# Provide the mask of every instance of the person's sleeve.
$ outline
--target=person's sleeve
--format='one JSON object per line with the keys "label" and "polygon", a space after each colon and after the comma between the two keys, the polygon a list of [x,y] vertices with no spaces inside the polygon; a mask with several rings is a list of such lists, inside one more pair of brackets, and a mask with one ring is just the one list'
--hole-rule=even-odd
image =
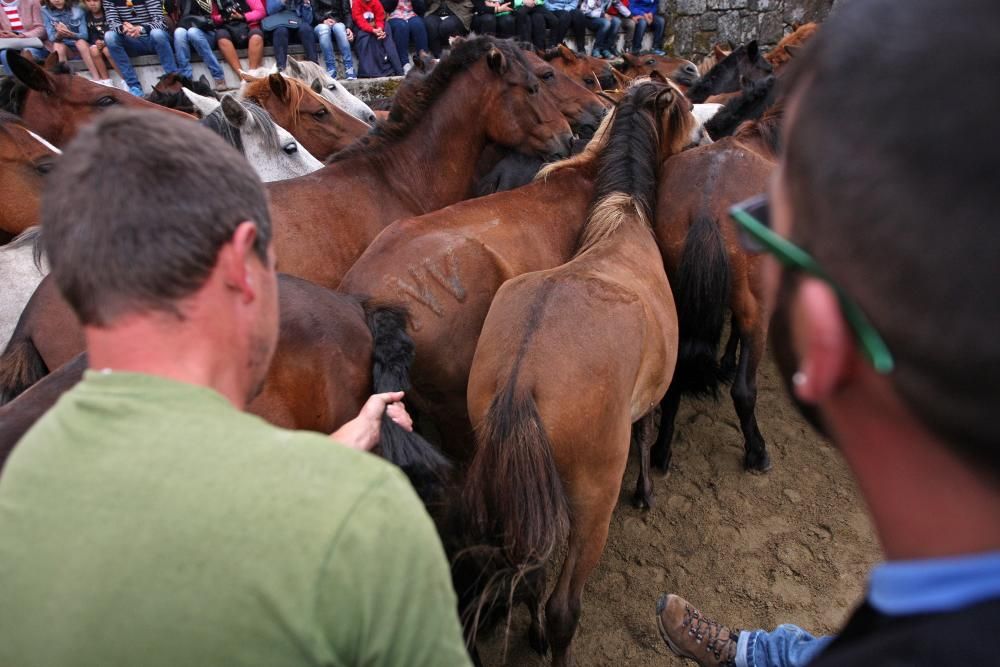
{"label": "person's sleeve", "polygon": [[251,10],[245,14],[244,19],[248,24],[255,23],[259,23],[267,14],[264,4],[259,0],[246,0]]}
{"label": "person's sleeve", "polygon": [[146,6],[149,17],[149,22],[138,24],[145,28],[144,33],[148,34],[154,29],[166,29],[164,18],[164,8],[161,0],[146,0]]}
{"label": "person's sleeve", "polygon": [[318,586],[316,614],[331,651],[340,664],[375,665],[382,667],[467,667],[472,665],[464,645],[448,563],[433,523],[409,483],[397,469],[388,468],[357,501],[332,541]]}
{"label": "person's sleeve", "polygon": [[57,34],[54,23],[50,14],[44,7],[42,11],[43,22],[49,41],[55,41],[57,38]]}
{"label": "person's sleeve", "polygon": [[356,26],[360,29],[370,33],[374,32],[374,28],[364,17],[362,3],[360,2],[352,2],[352,7],[351,11],[353,20]]}
{"label": "person's sleeve", "polygon": [[34,37],[45,40],[47,36],[47,30],[43,19],[41,6],[38,0],[31,0],[27,5],[28,11],[21,15],[23,27],[22,34],[23,37]]}
{"label": "person's sleeve", "polygon": [[76,36],[77,40],[81,39],[87,41],[89,37],[87,22],[83,9],[78,6],[76,6],[73,11],[75,16],[77,17],[79,28]]}
{"label": "person's sleeve", "polygon": [[286,3],[282,0],[267,0],[266,5],[266,11],[268,16],[273,15],[277,13],[286,9]]}
{"label": "person's sleeve", "polygon": [[105,25],[108,32],[113,32],[122,33],[122,22],[118,13],[117,8],[114,3],[108,0],[104,0],[102,3],[105,17]]}
{"label": "person's sleeve", "polygon": [[375,23],[376,27],[380,29],[385,29],[386,13],[380,2],[376,2],[372,4],[374,5]]}
{"label": "person's sleeve", "polygon": [[216,26],[221,26],[223,22],[222,19],[221,13],[218,6],[215,2],[212,2],[211,7],[211,15],[213,22]]}

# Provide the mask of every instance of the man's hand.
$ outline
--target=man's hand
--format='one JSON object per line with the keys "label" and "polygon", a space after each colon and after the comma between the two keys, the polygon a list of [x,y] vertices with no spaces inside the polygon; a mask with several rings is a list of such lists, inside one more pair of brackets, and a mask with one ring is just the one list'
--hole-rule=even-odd
{"label": "man's hand", "polygon": [[502,3],[496,7],[496,13],[508,12],[512,11],[512,7],[510,3]]}
{"label": "man's hand", "polygon": [[231,20],[237,20],[241,21],[244,20],[244,15],[240,12],[236,11],[238,12],[233,12],[229,15],[231,16]]}
{"label": "man's hand", "polygon": [[348,41],[351,42],[354,40],[354,35],[351,29],[346,29],[346,36]]}
{"label": "man's hand", "polygon": [[331,18],[327,18],[323,20],[324,25],[331,26],[331,27],[336,24],[335,20]]}
{"label": "man's hand", "polygon": [[389,392],[372,395],[365,403],[358,416],[342,426],[329,437],[351,448],[369,451],[378,443],[382,416],[386,414],[398,425],[408,431],[413,431],[412,421],[401,401],[405,392]]}
{"label": "man's hand", "polygon": [[127,36],[135,38],[141,36],[141,30],[140,26],[132,24],[128,22],[123,22],[123,31]]}
{"label": "man's hand", "polygon": [[644,14],[644,18],[647,22],[651,24],[653,21],[653,15],[650,11],[649,13]]}

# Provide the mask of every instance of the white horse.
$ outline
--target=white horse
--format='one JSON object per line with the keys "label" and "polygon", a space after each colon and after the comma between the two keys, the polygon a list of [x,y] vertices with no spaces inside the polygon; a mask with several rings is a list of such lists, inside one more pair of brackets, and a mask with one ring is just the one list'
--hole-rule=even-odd
{"label": "white horse", "polygon": [[9,243],[0,247],[0,315],[0,352],[5,348],[25,306],[41,280],[48,272],[47,263],[39,252],[37,258],[35,250],[39,234],[39,227],[35,226],[26,230]]}
{"label": "white horse", "polygon": [[224,94],[220,100],[199,95],[185,88],[182,90],[203,116],[201,123],[218,134],[231,145],[242,153],[264,182],[283,180],[304,175],[319,169],[324,165],[306,150],[288,131],[275,124],[265,110],[250,102],[238,100],[231,94]]}
{"label": "white horse", "polygon": [[311,61],[298,61],[289,56],[285,76],[302,81],[316,92],[344,111],[370,125],[376,121],[376,117],[372,109],[363,101],[351,93],[337,80],[329,75],[323,67]]}

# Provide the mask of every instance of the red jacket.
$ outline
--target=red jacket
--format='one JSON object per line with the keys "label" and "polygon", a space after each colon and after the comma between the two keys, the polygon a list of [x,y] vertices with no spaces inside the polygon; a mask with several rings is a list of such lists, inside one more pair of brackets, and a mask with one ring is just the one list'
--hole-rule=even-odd
{"label": "red jacket", "polygon": [[[352,0],[352,16],[354,21],[358,28],[371,33],[377,28],[384,29],[385,25],[385,10],[379,0]],[[369,22],[364,18],[364,14],[369,11],[373,13],[375,18],[374,23]]]}

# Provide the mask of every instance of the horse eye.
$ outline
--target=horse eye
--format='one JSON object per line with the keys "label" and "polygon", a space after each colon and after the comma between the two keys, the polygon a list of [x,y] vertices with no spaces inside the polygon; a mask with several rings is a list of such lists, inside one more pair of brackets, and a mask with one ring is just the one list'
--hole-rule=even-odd
{"label": "horse eye", "polygon": [[35,170],[41,175],[45,175],[52,171],[54,167],[54,163],[49,161],[44,161],[46,162],[41,162],[34,165]]}
{"label": "horse eye", "polygon": [[335,84],[332,83],[327,86],[327,89],[333,91],[337,90]]}
{"label": "horse eye", "polygon": [[322,108],[312,113],[313,117],[317,119],[321,119],[328,115],[328,111],[324,108]]}
{"label": "horse eye", "polygon": [[645,64],[648,65],[653,65],[657,62],[653,59],[651,58],[647,60]]}
{"label": "horse eye", "polygon": [[548,71],[543,74],[541,78],[544,80],[552,80],[554,77],[554,72],[550,71]]}
{"label": "horse eye", "polygon": [[283,151],[288,155],[293,155],[297,153],[298,149],[296,142],[291,142],[283,146]]}
{"label": "horse eye", "polygon": [[588,77],[584,79],[584,83],[588,85],[596,85],[596,81],[594,78]]}
{"label": "horse eye", "polygon": [[113,97],[109,96],[104,96],[96,100],[96,105],[102,107],[108,107],[117,104],[117,100]]}

